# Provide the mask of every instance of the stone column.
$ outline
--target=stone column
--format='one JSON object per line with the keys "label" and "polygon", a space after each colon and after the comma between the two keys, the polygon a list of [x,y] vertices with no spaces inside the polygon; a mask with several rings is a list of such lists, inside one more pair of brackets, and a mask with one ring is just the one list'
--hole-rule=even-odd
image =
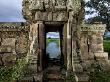
{"label": "stone column", "polygon": [[37,22],[38,24],[38,36],[39,42],[38,40],[40,52],[39,55],[40,59],[39,57],[40,61],[39,66],[40,64],[39,69],[41,72],[43,68],[42,69],[43,64],[42,60],[43,62],[43,56],[45,48],[45,31],[43,21],[39,21]]}
{"label": "stone column", "polygon": [[72,59],[71,46],[71,24],[70,20],[68,20],[67,29],[67,70],[70,71],[72,70]]}
{"label": "stone column", "polygon": [[95,53],[95,57],[96,55],[97,59],[106,60],[104,59],[108,60],[108,53],[104,52],[103,46],[104,48],[103,43],[103,33],[105,32],[97,31],[96,36],[96,44],[97,42],[96,46],[97,50]]}
{"label": "stone column", "polygon": [[[29,68],[30,70],[34,70],[33,71],[35,75],[38,71],[38,63],[37,65],[38,61],[38,50],[39,52],[38,47],[38,24],[37,23],[35,24],[33,23],[30,27],[29,40],[30,38],[30,55],[29,53],[28,58],[30,63]],[[32,68],[32,67],[33,67],[34,68]],[[32,69],[30,69],[30,68],[31,68]]]}
{"label": "stone column", "polygon": [[66,67],[67,63],[67,40],[66,42],[67,36],[67,24],[68,23],[64,24],[63,31],[63,41],[62,39],[63,43],[62,42],[63,49],[64,60],[64,64]]}

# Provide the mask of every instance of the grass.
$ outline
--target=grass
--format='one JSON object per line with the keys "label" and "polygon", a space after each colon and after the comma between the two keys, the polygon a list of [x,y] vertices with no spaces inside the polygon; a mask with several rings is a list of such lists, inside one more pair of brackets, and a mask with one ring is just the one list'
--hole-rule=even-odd
{"label": "grass", "polygon": [[46,41],[46,45],[47,47],[49,43],[54,42],[56,43],[59,48],[60,44],[60,39],[58,38],[47,38]]}
{"label": "grass", "polygon": [[108,52],[109,57],[110,55],[110,40],[104,40],[104,51],[107,52]]}

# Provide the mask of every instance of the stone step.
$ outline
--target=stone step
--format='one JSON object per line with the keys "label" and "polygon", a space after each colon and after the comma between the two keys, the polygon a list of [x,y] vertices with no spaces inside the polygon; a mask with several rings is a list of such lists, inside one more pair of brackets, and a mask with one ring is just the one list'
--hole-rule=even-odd
{"label": "stone step", "polygon": [[78,82],[88,82],[89,78],[90,77],[86,74],[82,73],[77,73],[76,75],[78,79],[77,78]]}
{"label": "stone step", "polygon": [[64,80],[50,80],[47,82],[64,82]]}
{"label": "stone step", "polygon": [[[47,68],[45,71],[46,71],[46,76],[45,79],[47,79],[48,81],[46,81],[46,82],[65,82],[63,80],[65,78],[65,75],[64,72],[66,71],[60,69],[62,67],[54,65],[54,66],[51,67],[51,66]],[[62,75],[63,74],[63,75]],[[44,82],[45,82],[45,81]]]}
{"label": "stone step", "polygon": [[60,74],[48,74],[47,79],[52,80],[62,80],[64,77]]}

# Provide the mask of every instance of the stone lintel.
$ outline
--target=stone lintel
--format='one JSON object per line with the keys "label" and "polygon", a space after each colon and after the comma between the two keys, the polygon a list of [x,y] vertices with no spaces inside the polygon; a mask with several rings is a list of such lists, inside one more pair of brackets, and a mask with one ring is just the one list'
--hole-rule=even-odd
{"label": "stone lintel", "polygon": [[62,11],[52,12],[53,11],[46,12],[36,11],[35,16],[35,21],[60,21],[58,22],[63,21],[67,21],[68,19],[68,13],[66,11]]}
{"label": "stone lintel", "polygon": [[102,53],[98,52],[100,53],[94,53],[95,57],[98,59],[104,60],[108,60],[108,53],[104,52]]}
{"label": "stone lintel", "polygon": [[25,31],[29,31],[29,26],[17,26],[19,27],[13,26],[1,26],[0,29],[0,31],[23,31],[21,30]]}
{"label": "stone lintel", "polygon": [[55,26],[59,25],[64,24],[67,22],[63,21],[45,21],[45,24],[48,25],[57,25]]}
{"label": "stone lintel", "polygon": [[102,24],[98,23],[100,24],[85,24],[81,25],[80,30],[81,31],[97,31],[104,32],[106,28],[106,24]]}

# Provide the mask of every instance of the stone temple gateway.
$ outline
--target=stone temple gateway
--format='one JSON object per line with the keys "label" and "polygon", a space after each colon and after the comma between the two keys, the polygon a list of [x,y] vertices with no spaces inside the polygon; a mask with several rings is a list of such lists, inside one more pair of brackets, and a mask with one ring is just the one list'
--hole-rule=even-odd
{"label": "stone temple gateway", "polygon": [[[13,23],[12,24],[8,23],[4,23],[0,25],[0,65],[8,65],[10,61],[16,61],[17,58],[26,57],[27,55],[29,63],[29,64],[27,68],[27,74],[23,76],[23,77],[20,82],[64,82],[63,79],[70,75],[72,73],[74,73],[76,82],[88,82],[88,76],[85,72],[84,70],[85,70],[95,61],[94,57],[102,63],[103,63],[104,68],[102,69],[109,70],[109,64],[108,55],[105,51],[104,53],[103,44],[103,34],[105,30],[106,25],[100,23],[92,24],[94,25],[84,24],[83,20],[84,18],[84,1],[82,0],[23,0],[23,15],[27,22],[28,23],[21,23],[17,24]],[[57,30],[60,34],[60,39],[61,45],[60,43],[61,51],[61,56],[60,60],[56,60],[57,63],[60,63],[60,65],[54,65],[49,67],[47,64],[49,63],[48,60],[49,62],[46,52],[46,33],[49,32],[56,32]],[[9,58],[8,60],[6,59]]]}

